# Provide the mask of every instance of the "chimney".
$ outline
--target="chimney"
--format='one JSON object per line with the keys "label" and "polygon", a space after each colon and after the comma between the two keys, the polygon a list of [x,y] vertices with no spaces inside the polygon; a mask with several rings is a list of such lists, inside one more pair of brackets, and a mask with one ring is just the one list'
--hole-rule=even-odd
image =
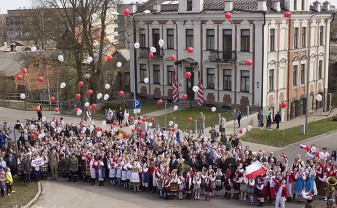
{"label": "chimney", "polygon": [[233,9],[233,0],[226,0],[225,3],[225,12],[231,12]]}
{"label": "chimney", "polygon": [[323,8],[325,11],[329,11],[330,9],[330,7],[331,3],[327,1],[326,0],[323,4]]}
{"label": "chimney", "polygon": [[258,0],[258,3],[257,10],[262,11],[267,11],[267,4],[266,0]]}
{"label": "chimney", "polygon": [[160,4],[159,0],[157,0],[155,4],[153,6],[153,12],[155,13],[159,13],[161,10],[161,2]]}
{"label": "chimney", "polygon": [[272,0],[272,9],[278,12],[280,12],[281,11],[280,0]]}
{"label": "chimney", "polygon": [[13,42],[12,41],[10,48],[12,49],[9,51],[13,52],[16,52],[16,44]]}
{"label": "chimney", "polygon": [[313,10],[317,11],[318,12],[322,11],[321,10],[321,2],[318,1],[318,0],[314,2],[313,3]]}

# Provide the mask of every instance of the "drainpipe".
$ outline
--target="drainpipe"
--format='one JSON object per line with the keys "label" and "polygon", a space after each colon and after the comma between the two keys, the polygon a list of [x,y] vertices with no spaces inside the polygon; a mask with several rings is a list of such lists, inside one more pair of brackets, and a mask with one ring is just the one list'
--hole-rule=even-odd
{"label": "drainpipe", "polygon": [[264,24],[263,22],[262,33],[262,52],[263,50],[262,59],[262,73],[261,86],[260,84],[261,90],[261,108],[263,111],[263,91],[264,75],[264,41],[265,43],[264,38],[265,40],[264,28],[266,24],[266,12],[263,12]]}
{"label": "drainpipe", "polygon": [[[287,54],[288,59],[287,76],[287,107],[288,105],[287,112],[287,120],[290,120],[290,114],[291,110],[289,94],[290,94],[290,85],[289,81],[290,77],[290,59],[289,61],[290,55],[290,37],[291,21],[291,17],[289,17],[288,30],[288,47],[287,51],[288,55]],[[310,53],[310,47],[309,49],[309,55]],[[309,30],[311,29],[309,25]],[[309,42],[310,40],[311,42],[310,38],[309,36]],[[310,31],[309,35],[310,35],[311,31]],[[310,42],[309,43],[310,45]],[[310,58],[310,55],[309,56]]]}

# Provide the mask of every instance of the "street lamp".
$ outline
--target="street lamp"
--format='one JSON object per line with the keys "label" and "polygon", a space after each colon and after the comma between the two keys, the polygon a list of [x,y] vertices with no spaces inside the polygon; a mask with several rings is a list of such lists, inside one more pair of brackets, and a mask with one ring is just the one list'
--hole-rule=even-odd
{"label": "street lamp", "polygon": [[[134,36],[134,27],[133,20],[134,22],[134,17],[138,15],[145,14],[145,15],[152,14],[150,10],[145,10],[145,11],[137,13],[134,13],[131,17],[131,28],[132,32],[131,33],[130,50],[130,79],[132,80],[131,83],[131,91],[133,91],[134,99],[135,102],[136,100],[136,81],[137,83],[136,76],[135,64],[134,49],[134,41],[135,43]],[[137,113],[135,113],[135,116],[137,120]]]}

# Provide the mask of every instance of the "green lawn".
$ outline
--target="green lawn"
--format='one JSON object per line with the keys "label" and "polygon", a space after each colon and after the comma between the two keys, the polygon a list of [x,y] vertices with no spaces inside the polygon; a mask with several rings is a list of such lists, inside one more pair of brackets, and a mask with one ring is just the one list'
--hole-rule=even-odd
{"label": "green lawn", "polygon": [[312,137],[317,136],[330,131],[337,130],[337,122],[332,120],[332,118],[329,118],[313,122],[308,124],[308,134],[304,135],[300,135],[300,127],[298,126],[288,129],[284,130],[275,130],[257,129],[253,129],[245,135],[243,136],[243,140],[246,141],[278,147],[284,147],[290,144],[304,140]]}
{"label": "green lawn", "polygon": [[[166,127],[169,128],[169,124],[168,126],[169,121],[174,121],[174,117],[176,119],[175,120],[178,125],[179,129],[184,130],[190,130],[194,129],[194,120],[198,120],[198,115],[199,117],[200,112],[203,112],[206,118],[205,125],[205,127],[209,127],[212,125],[218,125],[219,121],[218,116],[219,113],[223,113],[227,121],[232,120],[232,118],[231,114],[224,112],[213,112],[209,109],[200,108],[196,107],[197,108],[189,108],[178,111],[172,113],[166,114]],[[155,123],[159,123],[162,127],[165,127],[165,117],[164,115],[155,118]],[[187,119],[189,118],[187,117],[192,117],[193,121],[192,123],[188,123]]]}
{"label": "green lawn", "polygon": [[15,192],[5,198],[1,197],[0,200],[0,207],[21,207],[29,203],[35,196],[38,190],[38,186],[36,182],[32,182],[27,188],[24,183],[21,179],[16,177],[15,179],[14,177],[14,183],[12,187],[12,188]]}
{"label": "green lawn", "polygon": [[[165,109],[165,105],[158,105],[155,103],[143,103],[145,102],[141,103],[141,112],[140,114],[142,115],[150,113],[156,111]],[[131,115],[134,116],[133,109],[131,109],[130,112]],[[171,105],[167,105],[167,108],[171,107]]]}

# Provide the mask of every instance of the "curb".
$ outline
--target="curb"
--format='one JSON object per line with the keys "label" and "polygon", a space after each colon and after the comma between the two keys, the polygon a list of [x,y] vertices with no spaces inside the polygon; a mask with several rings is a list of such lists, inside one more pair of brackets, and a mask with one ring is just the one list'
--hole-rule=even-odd
{"label": "curb", "polygon": [[42,187],[40,182],[38,182],[38,191],[34,198],[27,204],[24,206],[22,207],[25,208],[29,208],[32,204],[36,202],[40,196],[42,192]]}

